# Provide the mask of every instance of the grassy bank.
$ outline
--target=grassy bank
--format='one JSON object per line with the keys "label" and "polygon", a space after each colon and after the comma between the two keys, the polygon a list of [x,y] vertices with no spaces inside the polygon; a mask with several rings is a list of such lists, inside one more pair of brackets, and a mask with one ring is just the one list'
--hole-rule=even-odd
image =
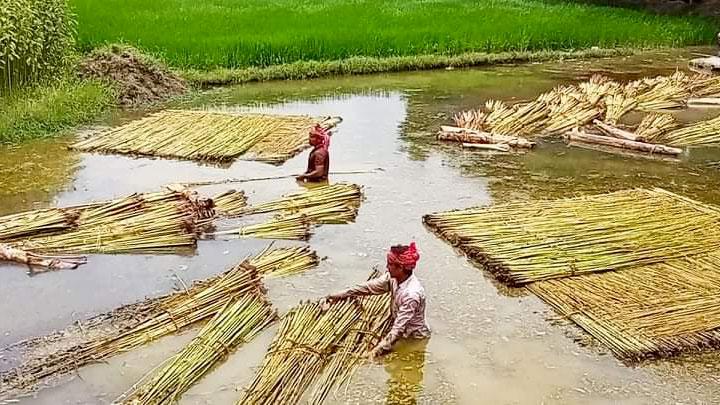
{"label": "grassy bank", "polygon": [[186,80],[201,86],[236,84],[277,80],[296,80],[317,78],[336,75],[361,74],[437,69],[450,67],[454,68],[511,63],[521,63],[576,58],[585,58],[619,56],[631,54],[636,51],[627,48],[609,49],[594,48],[589,50],[569,51],[539,51],[484,53],[467,53],[453,56],[435,55],[406,56],[381,58],[373,57],[352,57],[344,60],[328,61],[302,61],[281,65],[233,69],[222,68],[210,70],[186,70],[183,74]]}
{"label": "grassy bank", "polygon": [[51,84],[31,87],[20,91],[12,95],[0,98],[0,143],[13,143],[29,139],[47,137],[60,131],[78,126],[92,121],[115,102],[113,91],[107,86],[97,81],[81,81],[73,79],[68,79]]}
{"label": "grassy bank", "polygon": [[595,46],[603,48],[673,46],[708,43],[713,39],[715,26],[701,18],[661,16],[630,10],[548,0],[496,0],[484,1],[450,0],[423,1],[419,0],[269,0],[103,0],[70,0],[70,5],[78,17],[78,44],[84,52],[105,43],[124,41],[162,56],[173,67],[198,69],[263,67],[303,61],[342,60],[357,56],[378,58],[423,55],[456,55],[472,52],[493,52],[586,49]]}

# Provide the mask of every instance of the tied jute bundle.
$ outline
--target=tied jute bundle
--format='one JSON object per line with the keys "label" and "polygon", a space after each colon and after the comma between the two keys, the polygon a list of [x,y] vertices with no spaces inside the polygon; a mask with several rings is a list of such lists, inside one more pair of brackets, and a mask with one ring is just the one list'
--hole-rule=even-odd
{"label": "tied jute bundle", "polygon": [[257,289],[262,277],[283,277],[301,273],[314,267],[320,262],[318,256],[306,246],[276,249],[269,248],[215,277],[194,283],[188,289],[116,309],[109,314],[98,315],[103,321],[88,320],[86,324],[106,324],[116,318],[126,319],[121,329],[115,329],[66,348],[59,349],[49,354],[30,359],[16,368],[0,373],[0,399],[5,394],[30,389],[48,377],[57,377],[71,372],[81,367],[139,347],[161,337],[169,335],[214,316],[234,298]]}
{"label": "tied jute bundle", "polygon": [[659,189],[635,189],[599,195],[552,200],[526,201],[426,215],[424,221],[437,235],[455,245],[482,264],[500,280],[511,285],[523,285],[531,282],[655,263],[705,252],[720,248],[720,209]]}
{"label": "tied jute bundle", "polygon": [[320,404],[336,389],[346,383],[363,360],[362,356],[377,343],[390,326],[390,296],[386,294],[336,302],[326,309],[319,303],[312,302],[302,303],[290,311],[284,318],[260,369],[240,400],[237,404],[296,404],[310,388],[309,404]]}
{"label": "tied jute bundle", "polygon": [[250,152],[258,160],[276,163],[281,162],[294,155],[309,145],[307,139],[309,130],[316,124],[335,125],[339,120],[326,120],[304,116],[291,116],[252,114],[235,114],[205,111],[165,110],[116,128],[110,129],[98,135],[75,143],[71,148],[82,151],[152,156],[209,161],[231,161],[244,154]]}
{"label": "tied jute bundle", "polygon": [[530,284],[528,288],[562,315],[568,318],[611,350],[618,358],[628,361],[638,361],[650,358],[670,356],[684,352],[720,346],[720,297],[717,293],[720,283],[720,254],[713,252],[689,257],[668,260],[664,262],[620,270],[539,282]]}

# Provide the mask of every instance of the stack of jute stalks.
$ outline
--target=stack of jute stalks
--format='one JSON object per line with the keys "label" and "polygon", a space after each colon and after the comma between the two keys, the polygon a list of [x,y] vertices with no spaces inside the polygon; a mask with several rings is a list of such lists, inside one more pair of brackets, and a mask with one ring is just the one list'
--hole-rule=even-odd
{"label": "stack of jute stalks", "polygon": [[263,364],[238,404],[297,404],[306,392],[310,392],[309,403],[320,404],[336,389],[348,381],[354,370],[361,365],[364,353],[377,344],[390,325],[390,295],[381,295],[337,302],[324,309],[320,303],[301,303],[286,315],[275,338],[271,344]]}
{"label": "stack of jute stalks", "polygon": [[282,277],[300,273],[315,267],[319,261],[317,255],[306,246],[276,249],[267,249],[230,269],[221,275],[195,283],[185,290],[116,309],[112,313],[98,316],[112,321],[116,314],[132,314],[123,316],[127,321],[120,330],[114,329],[98,338],[94,338],[39,358],[33,358],[15,369],[0,372],[0,394],[14,390],[22,390],[32,387],[48,377],[64,375],[85,365],[105,359],[120,353],[126,352],[215,316],[233,298],[256,289],[261,277]]}
{"label": "stack of jute stalks", "polygon": [[718,117],[708,120],[695,123],[688,126],[670,131],[662,135],[662,139],[673,145],[682,146],[715,145],[720,145],[720,115]]}
{"label": "stack of jute stalks", "polygon": [[81,256],[66,256],[87,253],[170,253],[182,248],[193,248],[196,243],[199,224],[215,216],[211,201],[199,198],[191,191],[168,189],[157,193],[135,194],[114,200],[62,208],[43,209],[0,217],[0,242],[6,255],[0,254],[0,258],[52,268],[73,268],[85,261]]}
{"label": "stack of jute stalks", "polygon": [[251,114],[233,114],[205,111],[166,110],[109,130],[98,135],[75,143],[71,148],[82,151],[142,155],[212,161],[230,161],[255,148],[254,153],[261,160],[277,161],[289,157],[298,152],[307,142],[308,131],[316,124],[323,123],[334,125],[339,120],[325,120],[302,116],[290,116]]}
{"label": "stack of jute stalks", "polygon": [[232,235],[239,237],[304,240],[310,237],[312,224],[345,224],[353,222],[357,216],[362,197],[361,187],[355,184],[337,183],[332,185],[322,186],[303,191],[290,194],[275,200],[241,209],[235,211],[236,216],[267,213],[278,213],[267,222],[212,233],[211,236]]}
{"label": "stack of jute stalks", "polygon": [[236,216],[243,213],[247,206],[247,197],[243,191],[229,190],[217,195],[212,198],[214,208],[217,214],[228,217]]}
{"label": "stack of jute stalks", "polygon": [[155,371],[152,375],[142,380],[119,398],[114,403],[131,405],[136,404],[174,404],[193,385],[218,364],[222,363],[229,354],[240,345],[251,340],[255,335],[274,321],[277,316],[258,285],[256,289],[231,300],[209,321],[189,344]]}
{"label": "stack of jute stalks", "polygon": [[474,208],[424,216],[424,222],[442,238],[457,246],[467,254],[482,263],[502,281],[515,286],[537,281],[654,263],[714,250],[720,248],[720,209],[659,189],[635,189],[599,195],[553,200],[513,202],[484,208]]}
{"label": "stack of jute stalks", "polygon": [[207,201],[198,199],[188,192],[167,190],[162,192],[143,194],[135,194],[119,199],[77,208],[80,212],[76,222],[77,226],[65,232],[48,235],[36,235],[12,244],[16,247],[33,252],[56,253],[128,253],[133,252],[166,253],[175,252],[179,248],[192,248],[196,245],[197,226],[200,221],[212,217],[213,213]]}
{"label": "stack of jute stalks", "polygon": [[[310,146],[308,142],[308,129],[305,123],[297,123],[294,127],[289,125],[283,128],[281,132],[273,133],[272,136],[267,136],[249,149],[245,157],[246,159],[260,161],[272,164],[280,164],[293,157]],[[329,117],[321,120],[316,118],[317,124],[326,129],[330,129],[336,127],[343,120],[339,117]]]}
{"label": "stack of jute stalks", "polygon": [[664,357],[688,351],[720,346],[720,296],[716,293],[720,287],[720,254],[712,252],[669,260],[664,262],[620,270],[531,283],[528,288],[562,315],[568,318],[611,350],[618,358],[628,361],[636,361],[657,357]]}
{"label": "stack of jute stalks", "polygon": [[[720,104],[720,99],[715,101],[707,96],[720,94],[720,80],[702,75],[689,76],[679,71],[672,75],[638,80],[623,84],[595,74],[589,81],[573,86],[561,86],[541,95],[533,101],[510,105],[494,100],[488,101],[483,109],[462,112],[454,115],[455,130],[442,129],[438,139],[460,142],[478,147],[508,149],[508,139],[561,135],[584,127],[593,128],[592,123],[597,120],[616,127],[625,115],[632,111],[651,112],[661,110],[685,108],[690,100],[703,100],[704,104]],[[688,135],[680,128],[677,142],[673,143],[673,138],[667,137],[667,143],[671,146],[680,146],[716,143],[712,123],[706,122],[687,128]],[[637,128],[637,139],[630,140],[643,143],[659,137],[659,133],[647,132],[650,121]],[[643,145],[620,142],[616,147],[645,151],[652,148],[653,144]],[[582,141],[587,143],[609,145],[614,143],[605,138],[588,137]],[[673,129],[667,121],[655,122],[664,134]],[[474,132],[468,137],[459,128]],[[495,147],[481,145],[500,145]]]}

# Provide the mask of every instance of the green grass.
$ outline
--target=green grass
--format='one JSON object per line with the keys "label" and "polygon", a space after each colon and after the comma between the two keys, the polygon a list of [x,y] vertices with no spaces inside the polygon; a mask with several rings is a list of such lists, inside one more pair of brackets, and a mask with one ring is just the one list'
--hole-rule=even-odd
{"label": "green grass", "polygon": [[595,46],[603,48],[675,46],[710,43],[714,35],[714,26],[707,19],[651,15],[640,11],[547,0],[500,0],[478,1],[456,0],[122,0],[68,0],[78,17],[78,44],[84,52],[106,43],[126,42],[163,57],[170,66],[195,69],[264,67],[303,61],[331,61],[360,56],[377,58],[422,55],[458,55],[470,52],[495,52],[586,49]]}
{"label": "green grass", "polygon": [[82,81],[74,79],[67,79],[51,84],[37,86],[22,90],[15,94],[0,98],[0,143],[14,143],[30,139],[48,137],[52,136],[63,130],[72,128],[92,121],[114,103],[114,95],[112,90],[106,85],[96,81]]}

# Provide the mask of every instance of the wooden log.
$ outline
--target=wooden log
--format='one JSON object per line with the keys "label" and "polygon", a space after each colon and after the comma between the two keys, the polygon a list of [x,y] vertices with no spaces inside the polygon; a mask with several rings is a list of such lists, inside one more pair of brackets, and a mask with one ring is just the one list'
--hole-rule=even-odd
{"label": "wooden log", "polygon": [[651,160],[656,161],[677,163],[681,160],[672,155],[648,154],[626,149],[621,149],[616,147],[572,141],[568,143],[568,147],[576,147],[589,150],[611,154],[619,156],[637,159]]}
{"label": "wooden log", "polygon": [[621,139],[606,136],[590,134],[575,129],[565,134],[567,139],[571,141],[589,143],[615,147],[643,152],[673,155],[678,155],[682,153],[682,149],[661,145]]}
{"label": "wooden log", "polygon": [[619,139],[623,139],[633,141],[638,141],[642,142],[644,139],[631,132],[621,129],[598,120],[594,120],[593,123],[595,125],[604,133],[608,135]]}
{"label": "wooden log", "polygon": [[506,144],[490,144],[470,143],[462,143],[463,148],[470,148],[490,150],[500,151],[505,152],[509,152],[512,148]]}
{"label": "wooden log", "polygon": [[436,139],[441,140],[469,143],[494,144],[506,144],[512,147],[532,149],[536,144],[524,138],[505,135],[495,134],[470,129],[447,126],[441,126],[441,130],[438,134]]}
{"label": "wooden log", "polygon": [[49,256],[39,255],[5,244],[0,243],[0,260],[11,261],[32,266],[38,266],[50,269],[75,269],[81,264],[86,263],[86,257],[82,256]]}

